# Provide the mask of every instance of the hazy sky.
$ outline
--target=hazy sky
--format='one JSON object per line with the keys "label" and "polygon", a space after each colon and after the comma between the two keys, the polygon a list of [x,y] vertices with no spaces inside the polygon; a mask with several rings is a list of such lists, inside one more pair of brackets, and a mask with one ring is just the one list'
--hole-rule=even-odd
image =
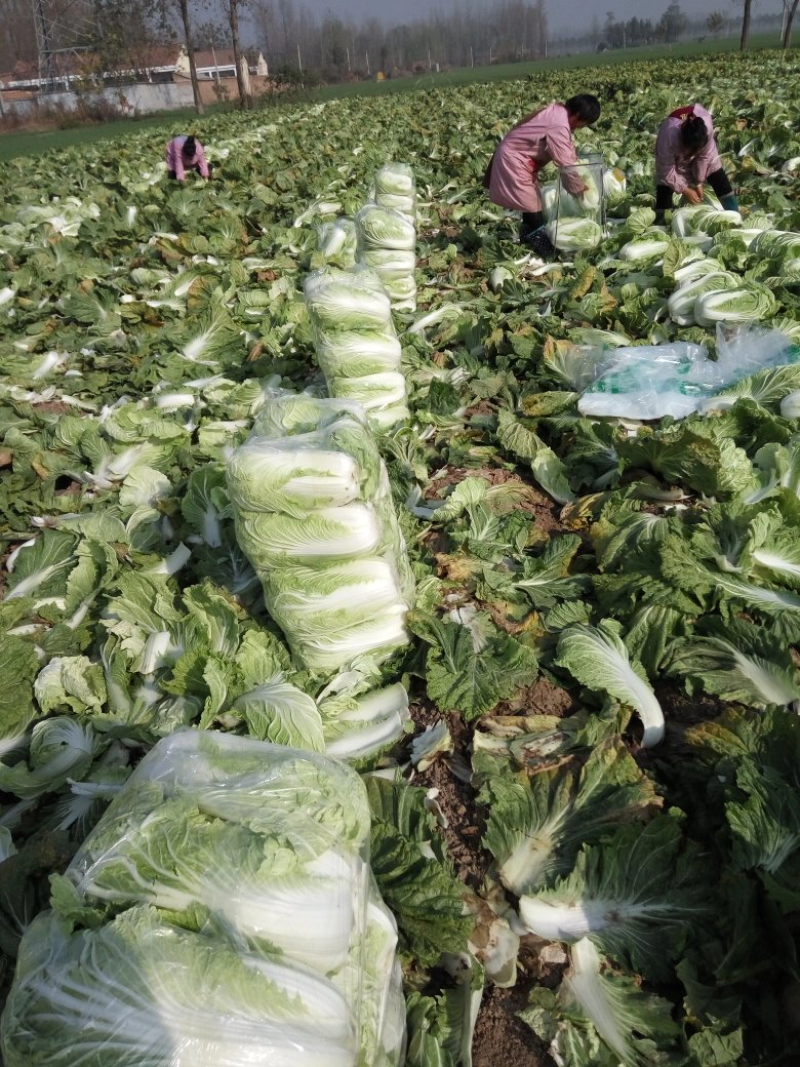
{"label": "hazy sky", "polygon": [[[581,0],[571,4],[563,4],[548,0],[547,5],[551,32],[556,34],[589,29],[595,16],[603,24],[608,10],[613,10],[618,21],[635,16],[657,20],[668,6],[669,0]],[[330,11],[343,17],[352,17],[360,20],[373,16],[387,23],[392,23],[424,17],[436,9],[450,11],[453,5],[452,0],[348,0],[299,0],[300,4],[320,16]],[[741,16],[742,4],[736,0],[685,0],[681,5],[685,13],[702,18],[716,9],[737,21]],[[780,13],[782,6],[781,0],[754,0],[753,15]],[[460,0],[460,5],[476,7],[493,6],[492,0]]]}

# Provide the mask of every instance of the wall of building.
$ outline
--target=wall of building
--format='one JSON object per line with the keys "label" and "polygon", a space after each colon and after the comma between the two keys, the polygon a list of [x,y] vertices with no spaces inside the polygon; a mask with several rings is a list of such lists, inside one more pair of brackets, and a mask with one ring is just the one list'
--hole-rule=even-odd
{"label": "wall of building", "polygon": [[[118,107],[124,114],[139,115],[193,107],[191,82],[180,77],[177,81],[168,83],[139,83],[78,94],[74,92],[59,92],[40,97],[28,93],[3,92],[3,110],[25,119],[33,119],[49,110],[76,111],[80,102],[88,103],[102,99]],[[239,98],[236,78],[223,78],[213,81],[200,82],[201,98],[206,106],[222,100],[234,102]],[[275,85],[269,78],[250,75],[251,89],[255,96],[275,90]]]}

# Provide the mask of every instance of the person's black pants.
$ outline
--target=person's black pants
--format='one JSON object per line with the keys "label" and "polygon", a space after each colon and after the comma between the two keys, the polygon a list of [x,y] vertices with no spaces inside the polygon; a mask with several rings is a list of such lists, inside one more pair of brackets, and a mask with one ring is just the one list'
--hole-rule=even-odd
{"label": "person's black pants", "polygon": [[520,238],[523,239],[536,231],[545,225],[545,216],[541,210],[536,212],[523,212],[520,228]]}
{"label": "person's black pants", "polygon": [[[720,201],[724,197],[729,196],[733,191],[730,181],[724,170],[720,168],[707,176],[706,180]],[[659,184],[656,188],[656,212],[663,212],[673,207],[673,190],[668,186]]]}
{"label": "person's black pants", "polygon": [[540,257],[544,259],[552,258],[556,254],[556,250],[544,228],[546,219],[542,211],[536,212],[523,212],[519,232],[520,242]]}

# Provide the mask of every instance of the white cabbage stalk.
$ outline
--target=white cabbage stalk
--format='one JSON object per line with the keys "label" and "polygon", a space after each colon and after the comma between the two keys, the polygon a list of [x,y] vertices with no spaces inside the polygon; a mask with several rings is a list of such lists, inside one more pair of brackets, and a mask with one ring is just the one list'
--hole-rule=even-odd
{"label": "white cabbage stalk", "polygon": [[584,938],[573,945],[570,953],[572,967],[563,980],[571,993],[607,1045],[615,1052],[622,1064],[631,1065],[638,1062],[639,1058],[632,1044],[631,1035],[634,1022],[620,1012],[620,1005],[611,994],[612,987],[601,978],[601,959],[596,948],[588,938]]}
{"label": "white cabbage stalk", "polygon": [[372,409],[369,414],[370,425],[379,433],[386,432],[403,423],[407,423],[410,417],[410,411],[404,403],[399,403],[384,407]]}
{"label": "white cabbage stalk", "polygon": [[356,698],[356,707],[340,712],[332,723],[325,724],[327,754],[342,759],[360,759],[378,752],[401,737],[405,723],[409,721],[408,696],[404,687],[399,683]]}
{"label": "white cabbage stalk", "polygon": [[800,391],[796,391],[789,394],[782,399],[780,403],[780,413],[782,417],[789,419],[796,419],[800,418]]}
{"label": "white cabbage stalk", "polygon": [[743,287],[724,291],[713,291],[702,294],[695,303],[694,318],[698,325],[711,328],[718,322],[730,323],[759,321],[770,318],[778,308],[774,297],[767,287]]}
{"label": "white cabbage stalk", "polygon": [[687,284],[699,277],[713,273],[724,272],[723,264],[718,260],[706,257],[702,257],[691,261],[675,270],[673,277],[680,287]]}
{"label": "white cabbage stalk", "polygon": [[334,670],[362,655],[385,650],[387,655],[392,648],[408,643],[409,635],[405,628],[406,604],[400,604],[375,619],[336,634],[325,635],[321,634],[315,638],[309,637],[304,639],[302,649],[303,660],[310,669]]}
{"label": "white cabbage stalk", "polygon": [[198,398],[192,393],[168,393],[157,396],[155,402],[157,407],[162,410],[175,411],[185,407],[192,407]]}
{"label": "white cabbage stalk", "polygon": [[0,308],[14,299],[16,292],[12,287],[6,286],[0,290]]}
{"label": "white cabbage stalk", "polygon": [[697,233],[715,232],[720,229],[727,229],[742,226],[742,217],[738,211],[724,210],[713,205],[705,204],[683,206],[674,213],[672,220],[672,230],[675,235],[683,239]]}
{"label": "white cabbage stalk", "polygon": [[603,171],[603,187],[605,196],[610,204],[615,205],[624,200],[627,190],[627,181],[625,173],[618,168],[614,167]]}
{"label": "white cabbage stalk", "polygon": [[362,262],[378,271],[382,278],[389,276],[393,273],[399,276],[413,274],[416,264],[416,257],[414,252],[394,249],[366,249],[362,255]]}
{"label": "white cabbage stalk", "polygon": [[550,221],[555,218],[558,198],[558,192],[556,183],[552,182],[541,185],[541,195],[543,212],[547,221]]}
{"label": "white cabbage stalk", "polygon": [[622,246],[618,253],[619,258],[626,261],[636,261],[655,258],[663,255],[670,240],[669,235],[659,230],[652,229]]}
{"label": "white cabbage stalk", "polygon": [[331,382],[331,391],[338,397],[358,401],[368,413],[374,409],[404,402],[406,397],[406,385],[404,375],[394,372],[385,372],[357,378],[334,378]]}
{"label": "white cabbage stalk", "polygon": [[318,362],[327,378],[354,377],[389,371],[399,371],[401,363],[401,347],[398,338],[380,333],[344,331],[340,333],[322,334],[317,337],[315,347]]}
{"label": "white cabbage stalk", "polygon": [[602,241],[603,233],[602,228],[597,222],[587,218],[561,218],[556,222],[548,223],[546,231],[555,248],[565,251],[578,251],[597,247]]}
{"label": "white cabbage stalk", "polygon": [[442,754],[451,754],[453,750],[453,740],[447,724],[443,719],[434,724],[426,727],[422,734],[417,735],[412,741],[410,757],[412,765],[420,771],[424,771],[435,762],[438,756]]}
{"label": "white cabbage stalk", "polygon": [[255,437],[234,452],[228,464],[228,482],[232,500],[240,507],[251,511],[288,512],[295,515],[299,510],[310,510],[322,507],[342,507],[357,499],[360,491],[360,471],[354,458],[344,452],[304,446],[302,438],[290,438],[277,442]]}
{"label": "white cabbage stalk", "polygon": [[37,380],[47,375],[57,368],[62,367],[69,358],[69,353],[64,352],[50,351],[43,358],[31,376],[32,380]]}
{"label": "white cabbage stalk", "polygon": [[703,274],[680,286],[670,297],[668,301],[668,310],[671,318],[680,325],[685,326],[693,325],[695,321],[694,312],[696,302],[699,296],[707,292],[738,288],[741,280],[736,276],[727,272],[716,272],[718,273]]}
{"label": "white cabbage stalk", "polygon": [[286,568],[271,576],[269,582],[269,608],[279,621],[284,620],[301,631],[326,629],[330,617],[338,617],[339,623],[351,616],[354,622],[361,621],[397,604],[400,597],[396,575],[391,565],[382,558],[369,558],[349,561],[320,570],[304,567]]}
{"label": "white cabbage stalk", "polygon": [[239,530],[244,540],[243,546],[251,557],[271,560],[273,564],[295,560],[356,557],[373,553],[381,541],[381,532],[376,513],[370,505],[353,503],[344,507],[322,508],[301,517],[283,514],[265,513],[252,513],[240,518]]}
{"label": "white cabbage stalk", "polygon": [[399,212],[385,209],[376,205],[367,205],[356,214],[359,255],[368,249],[395,249],[413,251],[416,245],[416,231],[414,225]]}
{"label": "white cabbage stalk", "polygon": [[306,281],[304,289],[311,319],[323,330],[371,330],[384,328],[391,325],[391,305],[387,295],[363,284],[357,284],[356,277],[343,274],[322,274],[318,276],[311,275]]}

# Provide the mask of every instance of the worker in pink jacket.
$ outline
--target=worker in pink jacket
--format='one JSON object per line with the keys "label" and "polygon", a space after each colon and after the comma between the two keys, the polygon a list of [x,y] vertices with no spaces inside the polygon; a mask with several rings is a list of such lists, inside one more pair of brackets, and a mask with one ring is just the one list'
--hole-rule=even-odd
{"label": "worker in pink jacket", "polygon": [[716,142],[712,118],[709,112],[698,103],[674,111],[660,124],[655,147],[656,175],[656,223],[663,224],[665,211],[673,207],[673,193],[681,194],[690,204],[699,204],[702,199],[704,182],[708,182],[725,210],[738,210],[738,203],[730,182],[722,166]]}
{"label": "worker in pink jacket", "polygon": [[186,170],[194,170],[207,180],[210,176],[209,166],[207,162],[202,144],[193,136],[182,135],[174,138],[166,145],[166,163],[169,179],[184,181]]}
{"label": "worker in pink jacket", "polygon": [[[540,255],[552,255],[555,251],[544,229],[545,222],[538,176],[541,169],[552,160],[558,167],[571,167],[579,162],[572,139],[572,131],[594,124],[600,116],[601,106],[597,98],[589,94],[581,94],[568,99],[565,104],[553,103],[517,123],[503,138],[495,151],[484,179],[491,200],[498,205],[523,212],[519,239]],[[586,186],[575,173],[566,172],[562,177],[565,188],[575,196],[586,192]]]}

